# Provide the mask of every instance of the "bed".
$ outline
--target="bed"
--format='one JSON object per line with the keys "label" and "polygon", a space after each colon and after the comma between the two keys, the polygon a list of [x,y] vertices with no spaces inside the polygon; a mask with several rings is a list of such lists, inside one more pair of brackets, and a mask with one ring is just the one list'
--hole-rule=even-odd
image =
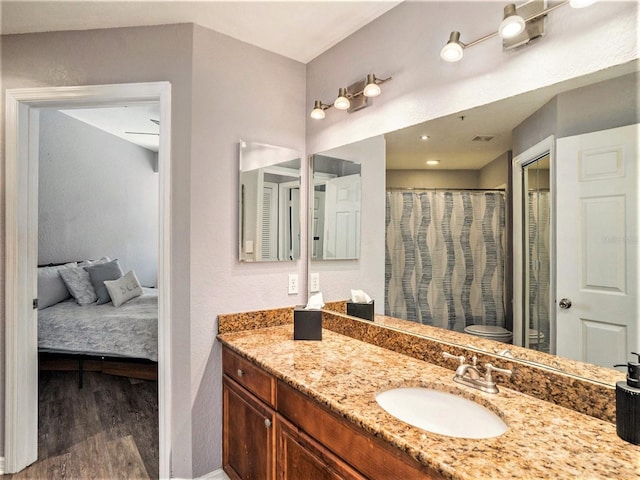
{"label": "bed", "polygon": [[157,341],[158,325],[158,289],[142,287],[142,294],[116,307],[113,303],[79,305],[73,297],[46,307],[38,311],[38,346],[40,370],[78,370],[80,387],[82,387],[82,372],[87,370],[137,378],[156,379],[158,355]]}

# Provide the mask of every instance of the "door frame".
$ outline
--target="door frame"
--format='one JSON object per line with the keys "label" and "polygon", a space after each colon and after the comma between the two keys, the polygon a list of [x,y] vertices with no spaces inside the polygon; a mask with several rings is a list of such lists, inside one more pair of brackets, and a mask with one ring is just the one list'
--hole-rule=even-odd
{"label": "door frame", "polygon": [[523,263],[524,254],[523,247],[524,233],[526,232],[523,212],[522,181],[524,167],[536,159],[548,153],[550,164],[550,196],[551,200],[550,217],[550,243],[549,250],[550,262],[549,311],[551,328],[550,329],[550,353],[555,354],[555,309],[556,285],[555,274],[556,270],[555,259],[556,228],[555,224],[556,210],[555,135],[550,136],[516,156],[512,161],[512,190],[513,220],[513,344],[520,346],[527,346],[529,339],[522,334],[525,330],[523,310],[526,296],[523,287],[525,281]]}
{"label": "door frame", "polygon": [[[158,318],[158,388],[159,428],[159,478],[170,478],[171,432],[171,325],[170,319],[171,213],[171,86],[169,82],[144,83],[13,89],[6,89],[5,222],[5,416],[4,448],[5,460],[5,471],[13,473],[21,470],[37,459],[32,458],[32,451],[37,452],[37,414],[33,417],[33,404],[37,408],[37,398],[31,399],[34,369],[37,382],[37,338],[33,336],[33,325],[29,329],[29,322],[19,320],[33,316],[32,299],[37,297],[36,253],[37,249],[37,203],[38,127],[39,121],[37,111],[41,108],[97,107],[117,104],[154,101],[160,104],[160,145],[158,157],[159,189],[158,287],[159,291]],[[36,342],[32,349],[22,347],[26,341]]]}

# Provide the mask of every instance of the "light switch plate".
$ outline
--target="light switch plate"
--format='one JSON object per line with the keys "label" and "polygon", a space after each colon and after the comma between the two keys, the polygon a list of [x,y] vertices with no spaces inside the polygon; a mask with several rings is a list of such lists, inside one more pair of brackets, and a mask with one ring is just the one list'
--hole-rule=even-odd
{"label": "light switch plate", "polygon": [[319,292],[320,290],[320,284],[319,273],[311,273],[310,276],[310,292],[312,293]]}
{"label": "light switch plate", "polygon": [[294,294],[298,294],[298,274],[289,274],[288,277],[288,294],[290,295]]}

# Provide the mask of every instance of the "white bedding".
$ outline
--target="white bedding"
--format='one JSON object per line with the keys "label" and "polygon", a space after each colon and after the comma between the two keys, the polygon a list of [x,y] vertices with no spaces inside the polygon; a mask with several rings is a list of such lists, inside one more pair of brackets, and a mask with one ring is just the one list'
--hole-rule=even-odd
{"label": "white bedding", "polygon": [[38,312],[38,348],[40,352],[81,354],[99,356],[138,358],[157,361],[158,298],[156,289],[143,288],[144,294],[127,302],[119,307],[115,307],[111,304],[79,306],[73,299],[61,302]]}

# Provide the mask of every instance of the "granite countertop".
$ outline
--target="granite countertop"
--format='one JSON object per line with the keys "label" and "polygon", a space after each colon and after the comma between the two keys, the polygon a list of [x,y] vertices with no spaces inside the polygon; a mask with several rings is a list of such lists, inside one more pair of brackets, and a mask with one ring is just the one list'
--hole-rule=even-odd
{"label": "granite countertop", "polygon": [[[636,479],[640,478],[640,448],[622,440],[616,435],[615,425],[505,388],[494,396],[453,382],[453,371],[326,330],[321,341],[293,341],[293,326],[282,326],[218,335],[219,340],[233,350],[346,419],[394,445],[447,478],[467,480],[510,478],[561,479]],[[386,413],[375,401],[376,393],[400,386],[415,386],[419,385],[458,394],[482,404],[500,415],[510,428],[504,435],[488,439],[464,439],[435,434],[411,426]]]}

